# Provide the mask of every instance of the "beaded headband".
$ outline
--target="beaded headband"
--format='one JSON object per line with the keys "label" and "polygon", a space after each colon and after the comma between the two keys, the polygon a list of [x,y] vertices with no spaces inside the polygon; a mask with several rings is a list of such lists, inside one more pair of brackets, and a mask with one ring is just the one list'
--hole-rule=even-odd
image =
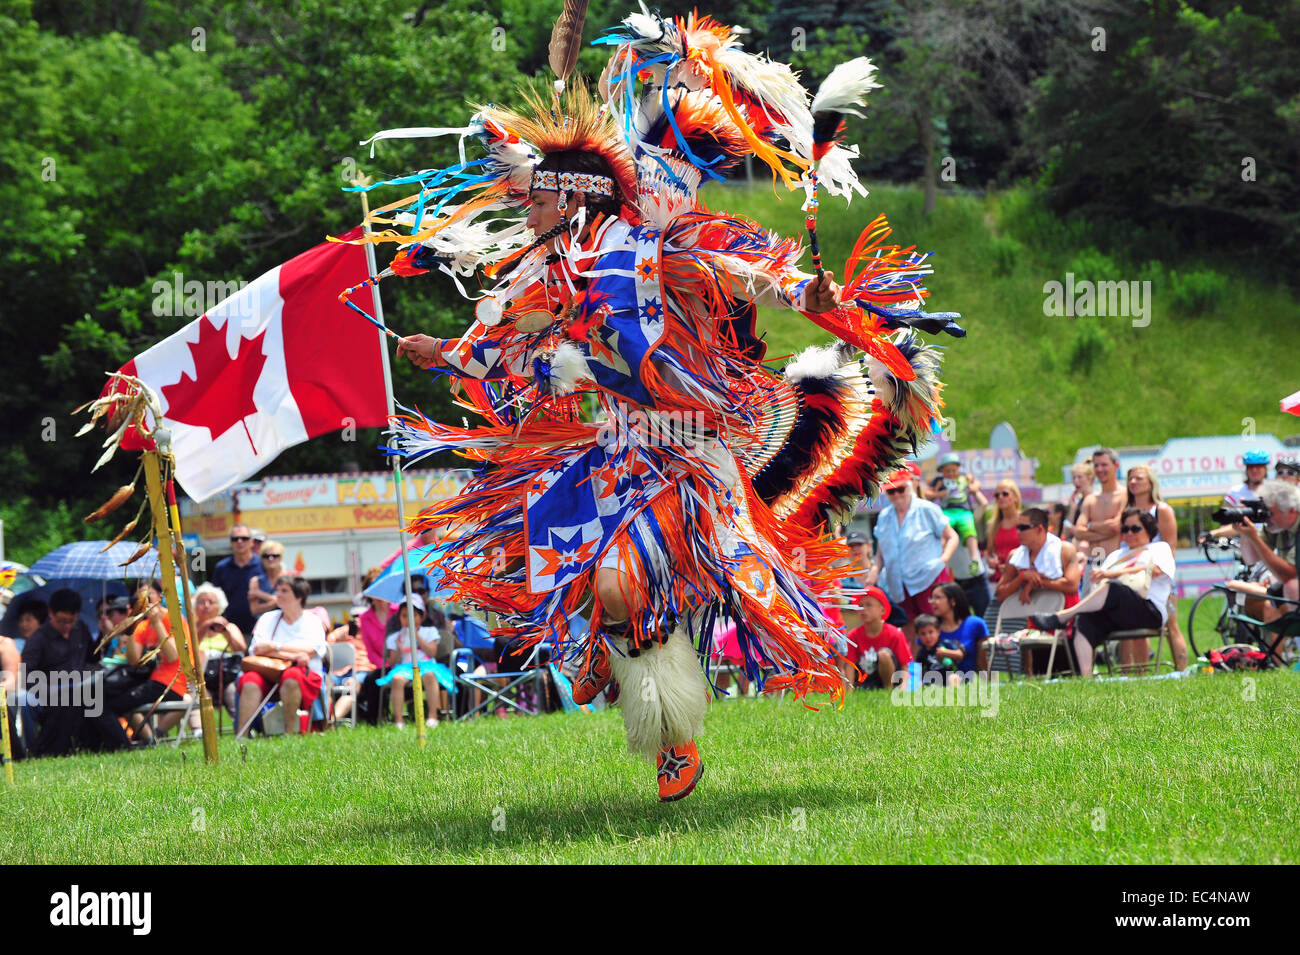
{"label": "beaded headband", "polygon": [[567,192],[581,192],[612,197],[614,193],[613,179],[605,175],[571,172],[547,171],[534,171],[531,188],[536,189]]}

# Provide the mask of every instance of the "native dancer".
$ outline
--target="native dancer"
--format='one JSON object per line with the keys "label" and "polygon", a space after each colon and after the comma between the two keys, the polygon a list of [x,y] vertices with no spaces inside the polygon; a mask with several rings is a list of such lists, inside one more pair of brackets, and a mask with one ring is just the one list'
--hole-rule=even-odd
{"label": "native dancer", "polygon": [[[683,21],[635,13],[600,40],[615,48],[595,97],[578,82],[551,95],[522,94],[524,109],[481,108],[464,129],[391,130],[374,138],[460,133],[462,162],[395,181],[419,182],[419,193],[372,214],[376,240],[404,244],[386,274],[448,273],[477,303],[475,322],[456,341],[415,334],[399,342],[398,355],[452,375],[458,401],[484,423],[454,428],[411,413],[394,421],[388,450],[412,459],[451,448],[483,466],[457,497],[425,507],[409,530],[446,526],[452,543],[436,562],[457,599],[494,613],[516,659],[544,640],[576,669],[574,700],[618,699],[632,750],[657,761],[660,799],[689,795],[704,771],[696,743],[710,695],[700,660],[709,660],[715,624],[733,621],[747,674],[768,691],[843,694],[834,658],[838,634],[824,614],[843,547],[828,534],[828,517],[869,494],[936,425],[940,409],[937,349],[922,343],[913,329],[963,334],[948,315],[922,313],[927,256],[884,243],[890,232],[881,216],[862,233],[838,286],[831,272],[800,272],[801,245],[740,216],[706,210],[696,192],[703,178],[720,178],[750,155],[764,162],[786,186],[806,188],[811,231],[818,183],[833,195],[865,194],[848,161],[857,151],[836,141],[839,114],[861,104],[873,70],[864,58],[840,67],[811,101],[788,67],[742,51],[735,30],[695,16]],[[759,306],[799,311],[839,341],[803,352],[780,373],[767,369],[754,321]],[[571,637],[567,620],[576,613],[590,618],[589,635]],[[462,280],[482,271],[482,290],[468,293]],[[491,214],[527,208],[526,220]],[[486,155],[463,158],[475,140]]]}

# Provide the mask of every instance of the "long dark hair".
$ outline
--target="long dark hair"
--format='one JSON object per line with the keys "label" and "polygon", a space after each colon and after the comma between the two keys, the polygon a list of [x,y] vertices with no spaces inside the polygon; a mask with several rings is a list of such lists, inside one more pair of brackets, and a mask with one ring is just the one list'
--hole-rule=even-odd
{"label": "long dark hair", "polygon": [[961,586],[954,582],[949,581],[938,585],[934,588],[940,591],[948,601],[952,607],[955,622],[959,624],[970,615],[972,611],[969,599]]}

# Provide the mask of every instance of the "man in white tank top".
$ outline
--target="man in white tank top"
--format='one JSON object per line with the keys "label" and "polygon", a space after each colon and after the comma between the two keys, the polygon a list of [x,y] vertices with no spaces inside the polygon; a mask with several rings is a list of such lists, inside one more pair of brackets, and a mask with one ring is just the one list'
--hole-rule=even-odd
{"label": "man in white tank top", "polygon": [[1081,569],[1075,558],[1076,551],[1073,545],[1048,532],[1048,514],[1043,508],[1034,507],[1023,511],[1016,528],[1022,545],[1011,552],[997,587],[998,600],[1006,601],[1017,590],[1022,601],[1027,602],[1035,590],[1042,589],[1057,591],[1069,595],[1078,591]]}

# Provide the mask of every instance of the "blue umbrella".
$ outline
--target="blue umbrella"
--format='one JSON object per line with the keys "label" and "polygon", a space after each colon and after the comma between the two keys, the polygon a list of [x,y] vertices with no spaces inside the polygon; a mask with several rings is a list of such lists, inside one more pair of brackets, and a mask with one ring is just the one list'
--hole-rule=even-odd
{"label": "blue umbrella", "polygon": [[139,547],[134,542],[120,542],[103,551],[106,541],[82,541],[61,546],[38,560],[31,568],[31,572],[50,580],[67,579],[114,580],[157,577],[159,570],[159,559],[156,549],[151,547],[145,555],[130,565],[124,565]]}
{"label": "blue umbrella", "polygon": [[93,635],[99,626],[95,614],[95,606],[101,598],[131,594],[126,580],[151,579],[159,575],[159,560],[156,548],[151,548],[138,561],[122,566],[139,548],[135,542],[119,542],[101,553],[108,541],[78,541],[64,545],[45,555],[32,565],[30,572],[46,579],[44,586],[25,592],[11,603],[0,623],[0,632],[11,635],[17,631],[17,617],[22,604],[31,598],[47,602],[54,591],[65,588],[76,590],[83,598],[82,617]]}
{"label": "blue umbrella", "polygon": [[[450,601],[453,596],[452,592],[437,589],[443,575],[439,568],[430,569],[425,565],[446,551],[447,545],[427,545],[408,550],[408,558],[412,577],[422,576],[427,579],[430,600]],[[363,592],[363,596],[383,599],[391,603],[400,603],[404,595],[404,576],[400,554],[380,576],[373,581]]]}

